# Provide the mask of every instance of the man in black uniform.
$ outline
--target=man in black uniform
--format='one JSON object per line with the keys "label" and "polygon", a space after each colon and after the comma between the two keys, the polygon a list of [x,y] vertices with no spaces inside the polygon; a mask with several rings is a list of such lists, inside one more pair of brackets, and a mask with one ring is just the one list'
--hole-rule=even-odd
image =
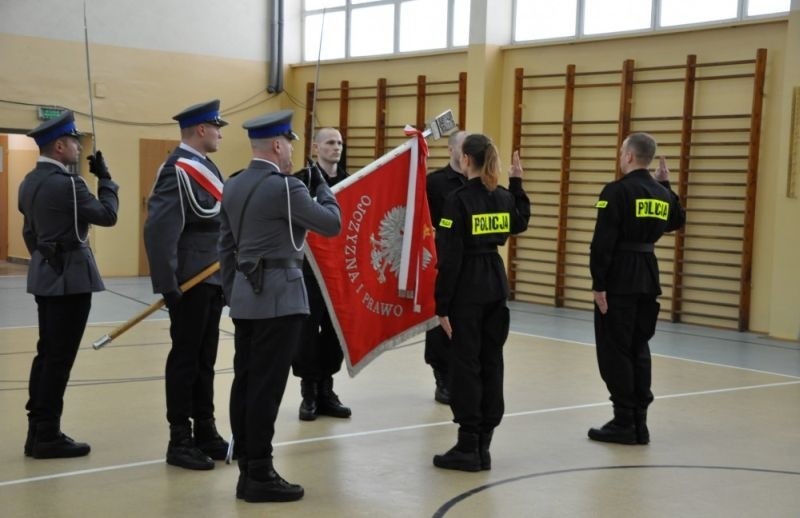
{"label": "man in black uniform", "polygon": [[[461,169],[460,164],[463,140],[466,135],[466,131],[456,131],[448,137],[448,150],[450,158],[448,165],[428,175],[426,179],[426,185],[427,195],[432,224],[436,226],[440,221],[445,200],[450,193],[467,182],[466,175]],[[425,362],[432,367],[436,384],[434,399],[438,402],[444,404],[450,404],[450,395],[448,387],[448,339],[440,325],[426,332],[425,343]]]}
{"label": "man in black uniform", "polygon": [[98,179],[98,199],[93,196],[82,178],[66,167],[78,164],[81,147],[72,111],[67,111],[58,117],[42,124],[27,134],[37,142],[40,153],[35,169],[28,173],[19,188],[19,210],[24,215],[23,238],[31,256],[27,280],[27,291],[35,296],[38,310],[39,334],[37,353],[32,362],[29,383],[29,398],[27,404],[29,426],[24,448],[25,455],[37,458],[60,458],[86,456],[90,450],[89,444],[74,441],[60,430],[60,421],[63,409],[63,396],[90,312],[92,293],[105,290],[88,241],[89,224],[112,227],[117,222],[118,200],[118,185],[112,180],[101,152],[89,156],[90,170]]}
{"label": "man in black uniform", "polygon": [[231,388],[230,415],[240,473],[236,488],[236,496],[248,502],[293,501],[303,497],[304,489],[283,479],[274,469],[272,442],[275,422],[291,366],[309,309],[302,271],[304,238],[309,229],[326,236],[337,235],[341,228],[340,209],[329,187],[320,177],[315,180],[317,199],[312,199],[306,186],[291,174],[293,141],[298,138],[291,128],[292,110],[284,110],[246,121],[242,127],[247,128],[254,157],[247,168],[226,182],[218,247],[225,295],[235,327],[234,381]]}
{"label": "man in black uniform", "polygon": [[614,418],[600,428],[591,428],[588,433],[591,440],[627,444],[648,444],[649,436],[646,421],[647,408],[654,398],[651,391],[651,361],[648,341],[654,334],[660,307],[656,299],[661,293],[657,260],[654,251],[654,243],[665,233],[681,228],[685,221],[685,213],[676,194],[670,190],[666,163],[663,156],[654,177],[647,168],[655,155],[656,141],[647,133],[634,133],[626,138],[620,149],[620,168],[624,177],[605,186],[596,205],[598,214],[591,246],[590,263],[595,310],[594,314],[597,356],[600,373],[609,391],[614,408]]}
{"label": "man in black uniform", "polygon": [[[343,353],[322,295],[320,287],[307,260],[303,262],[303,275],[307,290],[310,314],[304,323],[302,335],[298,349],[292,365],[294,375],[301,378],[301,390],[302,400],[299,410],[299,420],[314,421],[319,414],[340,418],[347,418],[351,416],[351,409],[342,404],[338,396],[333,390],[333,375],[340,370],[343,360]],[[330,188],[346,178],[348,174],[340,165],[343,148],[342,136],[339,131],[333,128],[321,128],[315,136],[312,148],[317,157],[317,162],[294,174],[308,186],[311,197],[315,197],[319,179],[323,178]]]}
{"label": "man in black uniform", "polygon": [[188,469],[203,470],[213,469],[215,460],[224,460],[229,445],[220,437],[215,426],[213,397],[214,369],[218,349],[219,325],[223,303],[220,275],[216,273],[184,294],[178,286],[218,260],[216,245],[219,234],[222,178],[218,168],[206,155],[216,151],[222,137],[221,128],[228,124],[219,117],[219,100],[190,106],[172,118],[180,123],[181,143],[161,166],[148,202],[148,215],[144,227],[144,238],[154,293],[162,293],[169,311],[172,346],[166,362],[165,376],[167,417],[170,428],[170,438],[166,455],[166,463]]}

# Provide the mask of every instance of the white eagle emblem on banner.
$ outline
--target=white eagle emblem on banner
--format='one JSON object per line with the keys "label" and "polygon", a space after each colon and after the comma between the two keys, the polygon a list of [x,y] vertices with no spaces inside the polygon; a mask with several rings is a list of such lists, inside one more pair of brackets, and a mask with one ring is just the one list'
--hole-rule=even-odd
{"label": "white eagle emblem on banner", "polygon": [[[378,231],[378,239],[374,233],[369,236],[372,247],[371,258],[371,265],[378,275],[378,280],[381,284],[386,282],[386,272],[387,266],[392,274],[397,277],[401,262],[401,254],[406,208],[402,206],[396,206],[388,211],[382,219]],[[427,248],[423,248],[422,259],[422,268],[426,269],[432,258],[432,254]]]}

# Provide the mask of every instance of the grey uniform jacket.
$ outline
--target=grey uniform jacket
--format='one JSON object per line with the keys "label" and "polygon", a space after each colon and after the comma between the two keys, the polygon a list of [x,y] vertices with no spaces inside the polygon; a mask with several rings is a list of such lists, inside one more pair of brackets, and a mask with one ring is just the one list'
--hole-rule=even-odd
{"label": "grey uniform jacket", "polygon": [[[326,236],[333,236],[339,233],[341,226],[340,208],[328,185],[322,182],[318,188],[316,201],[312,199],[305,185],[297,178],[279,173],[276,164],[261,160],[252,160],[247,169],[226,181],[223,195],[219,248],[224,293],[232,318],[247,319],[261,319],[309,313],[308,300],[301,267],[293,268],[268,268],[264,270],[261,293],[256,294],[244,275],[236,269],[236,239],[240,258],[262,257],[269,259],[296,259],[301,265],[303,256],[302,245],[307,229]],[[245,198],[255,188],[246,207],[246,214],[242,215]],[[293,235],[294,243],[302,249],[297,252],[291,241]],[[290,219],[292,227],[291,236],[289,225]]]}
{"label": "grey uniform jacket", "polygon": [[[168,158],[159,171],[151,194],[148,201],[148,215],[144,225],[144,242],[149,262],[151,282],[155,293],[165,293],[177,290],[181,284],[218,260],[216,245],[218,237],[220,219],[218,214],[211,217],[201,217],[191,208],[186,185],[179,184],[174,163],[181,157],[199,162],[207,167],[221,180],[220,172],[213,162],[179,146]],[[216,203],[216,199],[196,182],[190,179],[190,190],[200,206],[205,209],[212,209]],[[220,276],[217,272],[203,282],[220,286]]]}
{"label": "grey uniform jacket", "polygon": [[[27,280],[27,291],[37,296],[59,296],[102,291],[104,286],[88,241],[80,242],[87,237],[89,225],[112,226],[117,222],[118,200],[118,185],[110,179],[100,179],[98,183],[98,200],[89,190],[83,178],[67,171],[54,163],[39,161],[35,169],[26,175],[19,189],[19,210],[24,215],[23,236],[27,248],[31,256]],[[46,261],[43,251],[52,258]]]}

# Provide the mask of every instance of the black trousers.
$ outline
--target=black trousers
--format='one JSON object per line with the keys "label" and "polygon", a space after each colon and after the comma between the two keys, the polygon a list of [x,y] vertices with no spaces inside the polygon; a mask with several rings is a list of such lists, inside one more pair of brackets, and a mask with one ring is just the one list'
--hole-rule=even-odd
{"label": "black trousers", "polygon": [[313,280],[309,281],[308,275],[313,275],[309,268],[309,273],[305,274],[310,313],[308,317],[303,323],[301,336],[292,365],[293,374],[297,377],[318,381],[331,376],[340,370],[343,360],[343,352],[318,284]]}
{"label": "black trousers", "polygon": [[170,331],[172,346],[167,359],[165,372],[167,412],[167,419],[171,426],[188,426],[191,418],[198,420],[214,418],[214,367],[217,355],[219,336],[219,323],[224,302],[221,287],[214,285],[202,283],[185,292],[177,307],[169,311],[171,324]]}
{"label": "black trousers", "polygon": [[236,454],[251,459],[271,458],[275,422],[287,382],[290,366],[306,315],[290,315],[282,317],[254,320],[234,319],[235,331],[234,377],[230,397],[230,416]]}
{"label": "black trousers", "polygon": [[441,372],[447,378],[449,370],[448,359],[449,349],[449,339],[440,325],[426,332],[425,339],[424,355],[425,361],[428,364],[436,371]]}
{"label": "black trousers", "polygon": [[85,328],[90,310],[92,293],[60,296],[35,296],[38,312],[39,338],[37,344],[37,353],[32,362],[29,381],[29,397],[26,408],[31,423],[60,420],[63,409],[63,397]]}
{"label": "black trousers", "polygon": [[655,295],[619,295],[607,294],[608,312],[603,316],[595,304],[594,318],[597,356],[600,373],[609,391],[611,400],[615,407],[634,409],[646,409],[653,400],[651,389],[651,357],[648,341],[654,334],[660,307]]}
{"label": "black trousers", "polygon": [[453,331],[453,335],[450,347],[450,361],[449,384],[454,421],[460,425],[460,430],[471,433],[486,432],[493,430],[501,422],[504,410],[503,385],[504,364],[503,357],[503,347],[509,332],[509,313],[505,299],[491,304],[460,306],[451,310],[450,321]]}

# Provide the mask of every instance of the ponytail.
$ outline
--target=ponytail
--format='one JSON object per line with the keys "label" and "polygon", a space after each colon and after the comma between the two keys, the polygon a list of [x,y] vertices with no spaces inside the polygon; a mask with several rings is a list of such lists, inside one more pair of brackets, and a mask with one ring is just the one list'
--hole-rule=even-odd
{"label": "ponytail", "polygon": [[480,134],[471,134],[466,137],[462,146],[463,153],[471,158],[476,167],[480,169],[480,177],[481,181],[488,191],[492,192],[496,189],[498,182],[500,170],[500,163],[498,150],[492,141],[487,136]]}

